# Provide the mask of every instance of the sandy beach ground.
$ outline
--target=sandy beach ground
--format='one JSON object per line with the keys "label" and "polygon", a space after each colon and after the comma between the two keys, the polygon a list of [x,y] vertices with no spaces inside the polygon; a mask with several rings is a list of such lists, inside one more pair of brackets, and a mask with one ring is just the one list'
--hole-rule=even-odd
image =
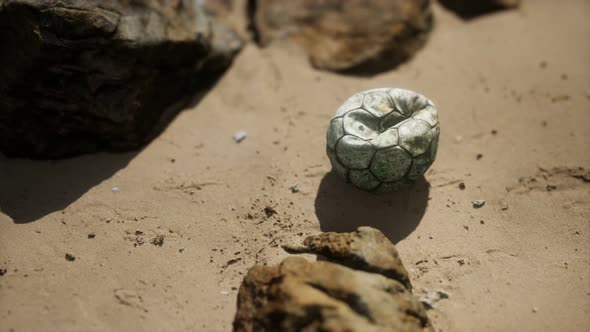
{"label": "sandy beach ground", "polygon": [[[297,50],[283,44],[261,49],[249,43],[218,83],[191,108],[180,113],[162,134],[141,151],[121,154],[104,153],[57,161],[0,160],[0,331],[230,331],[236,304],[236,293],[244,274],[254,263],[273,264],[287,256],[280,244],[297,244],[307,235],[323,231],[349,231],[363,225],[379,228],[395,243],[417,289],[444,290],[450,295],[428,312],[437,331],[587,331],[590,327],[590,24],[590,1],[528,0],[518,9],[464,21],[437,5],[435,27],[424,49],[397,69],[371,77],[344,76],[314,70]],[[387,195],[372,195],[356,190],[333,175],[325,150],[325,132],[329,119],[340,103],[357,91],[384,86],[411,88],[431,98],[439,108],[441,135],[437,160],[424,178],[409,190]],[[231,137],[239,129],[248,133],[239,145]],[[475,210],[472,200],[485,200],[484,206]],[[264,208],[271,207],[278,213],[266,218]],[[296,184],[301,190],[295,194],[290,188]]]}

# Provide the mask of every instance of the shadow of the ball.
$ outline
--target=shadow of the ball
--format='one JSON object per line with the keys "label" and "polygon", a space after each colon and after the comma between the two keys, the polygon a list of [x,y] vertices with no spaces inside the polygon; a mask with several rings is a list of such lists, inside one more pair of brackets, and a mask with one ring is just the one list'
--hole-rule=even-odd
{"label": "shadow of the ball", "polygon": [[429,192],[429,184],[422,175],[413,185],[396,192],[384,194],[377,194],[365,192],[356,188],[351,184],[347,183],[332,171],[325,175],[320,184],[315,201],[315,211],[320,223],[321,230],[325,232],[350,232],[361,226],[369,226],[379,229],[395,244],[410,234],[417,226],[421,220],[427,207]]}

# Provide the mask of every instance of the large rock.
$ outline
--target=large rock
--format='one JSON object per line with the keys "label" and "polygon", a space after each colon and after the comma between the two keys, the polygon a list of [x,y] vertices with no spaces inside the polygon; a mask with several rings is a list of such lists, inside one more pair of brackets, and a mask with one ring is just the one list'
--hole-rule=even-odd
{"label": "large rock", "polygon": [[[238,296],[238,308],[234,322],[234,331],[409,331],[433,331],[422,303],[410,292],[407,275],[394,247],[379,231],[365,226],[352,233],[327,233],[307,238],[302,248],[289,248],[298,252],[320,252],[326,260],[311,262],[299,257],[289,257],[277,266],[255,266],[249,270],[241,286]],[[351,262],[364,262],[359,264]]]}
{"label": "large rock", "polygon": [[432,25],[432,17],[429,0],[312,0],[291,0],[287,1],[265,0],[255,0],[251,9],[252,17],[252,25],[261,45],[266,46],[273,40],[289,38],[301,45],[308,55],[312,64],[319,69],[357,73],[374,73],[394,67],[416,52],[423,44]]}
{"label": "large rock", "polygon": [[517,8],[520,4],[521,0],[438,0],[442,5],[458,14],[460,16],[467,19],[500,10]]}
{"label": "large rock", "polygon": [[151,138],[161,122],[199,89],[209,86],[229,64],[233,56],[241,46],[241,41],[215,17],[206,12],[202,1],[182,0],[171,1],[151,0],[135,1],[117,0],[0,0],[0,116],[0,151],[7,155],[38,158],[56,158],[103,149],[124,150],[137,148]]}

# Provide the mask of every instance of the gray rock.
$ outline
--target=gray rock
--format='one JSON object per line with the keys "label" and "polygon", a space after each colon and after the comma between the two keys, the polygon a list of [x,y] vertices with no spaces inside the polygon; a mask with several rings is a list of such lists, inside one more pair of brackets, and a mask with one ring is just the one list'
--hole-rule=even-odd
{"label": "gray rock", "polygon": [[405,275],[401,280],[407,280],[407,275],[393,245],[377,230],[367,227],[361,227],[354,233],[326,233],[309,237],[304,241],[304,247],[289,247],[291,251],[321,254],[325,260],[311,262],[299,257],[289,257],[277,266],[255,266],[250,269],[243,281],[238,294],[238,308],[234,322],[234,331],[429,331],[433,330],[424,307],[408,288],[410,282],[400,282],[398,273]]}
{"label": "gray rock", "polygon": [[346,0],[291,0],[287,1],[265,0],[255,0],[252,10],[252,24],[261,45],[265,46],[276,40],[289,39],[300,45],[308,55],[313,66],[325,70],[367,74],[373,74],[398,65],[416,52],[424,43],[433,23],[429,0]]}
{"label": "gray rock", "polygon": [[9,156],[41,158],[56,158],[100,150],[127,150],[136,148],[148,141],[175,112],[199,90],[210,85],[229,64],[241,45],[241,40],[218,19],[204,9],[203,2],[187,0],[170,1],[64,0],[0,0],[0,144],[0,151]]}

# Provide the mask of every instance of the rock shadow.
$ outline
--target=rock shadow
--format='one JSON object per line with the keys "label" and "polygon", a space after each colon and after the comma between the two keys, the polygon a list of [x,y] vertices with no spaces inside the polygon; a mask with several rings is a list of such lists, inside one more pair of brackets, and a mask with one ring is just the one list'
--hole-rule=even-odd
{"label": "rock shadow", "polygon": [[336,232],[350,232],[361,226],[370,226],[378,229],[394,243],[399,242],[410,234],[417,226],[421,220],[426,210],[429,193],[429,184],[423,176],[411,186],[398,192],[383,194],[373,194],[362,191],[345,182],[333,171],[324,176],[320,184],[315,201],[315,211],[320,223],[321,230],[325,232],[331,231]]}
{"label": "rock shadow", "polygon": [[225,74],[227,68],[206,79],[193,91],[173,104],[165,106],[149,135],[145,139],[142,145],[134,149],[111,150],[106,147],[97,147],[92,154],[81,154],[72,158],[65,154],[65,159],[29,159],[9,158],[0,150],[0,211],[12,218],[14,223],[21,224],[35,221],[50,213],[64,209],[93,187],[112,176],[120,170],[126,167],[130,161],[166,129],[180,112],[187,111],[195,108],[209,91],[214,88]]}
{"label": "rock shadow", "polygon": [[516,4],[512,4],[508,3],[504,4],[500,1],[476,1],[454,0],[439,0],[439,3],[448,10],[453,12],[463,20],[471,20],[484,15],[492,14],[507,10],[514,9],[519,6]]}
{"label": "rock shadow", "polygon": [[127,153],[101,153],[60,160],[46,160],[7,159],[0,154],[0,211],[12,218],[14,223],[21,224],[35,221],[50,213],[64,209],[93,187],[112,176],[118,171],[126,167],[138,152],[131,152]]}

